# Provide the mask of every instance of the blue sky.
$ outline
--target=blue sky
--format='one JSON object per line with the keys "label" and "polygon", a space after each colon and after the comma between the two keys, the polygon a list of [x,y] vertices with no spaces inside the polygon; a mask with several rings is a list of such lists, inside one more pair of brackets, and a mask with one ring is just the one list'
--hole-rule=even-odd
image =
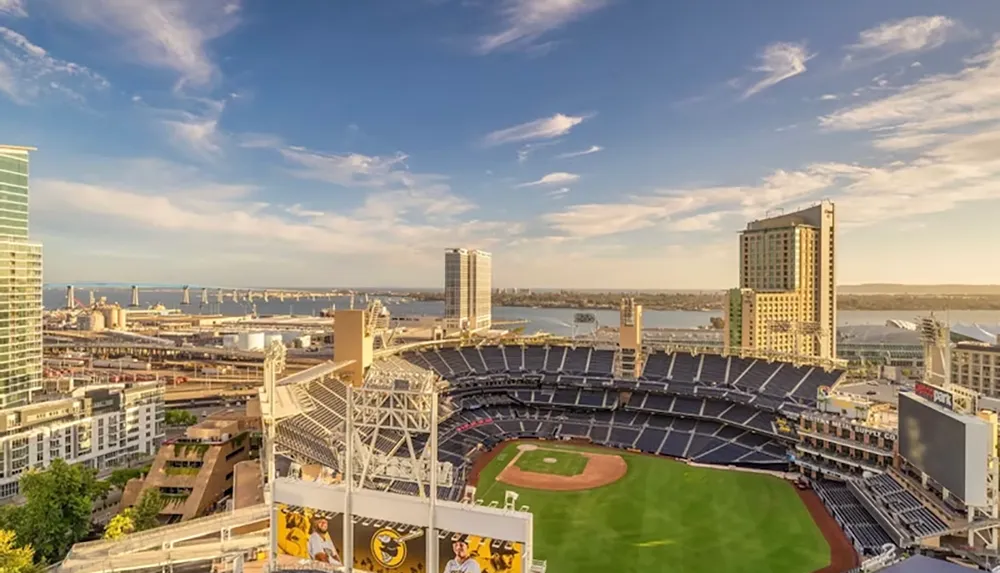
{"label": "blue sky", "polygon": [[611,288],[722,288],[736,282],[737,233],[747,220],[830,198],[839,206],[839,282],[1000,283],[1000,266],[988,262],[1000,217],[1000,12],[995,1],[867,0],[792,2],[605,0],[404,0],[377,2],[317,0],[0,0],[0,130],[4,143],[38,146],[32,158],[32,235],[46,246],[46,280],[245,285],[440,286],[444,247],[465,246],[493,251],[496,286]]}

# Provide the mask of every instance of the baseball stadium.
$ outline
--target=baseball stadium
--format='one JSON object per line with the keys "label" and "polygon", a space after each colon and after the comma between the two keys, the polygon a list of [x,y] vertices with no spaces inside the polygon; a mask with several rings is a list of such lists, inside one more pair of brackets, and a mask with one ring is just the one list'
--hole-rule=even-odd
{"label": "baseball stadium", "polygon": [[[947,333],[927,338],[929,374],[925,383],[891,386],[851,381],[837,364],[720,354],[718,349],[643,346],[640,308],[627,298],[622,304],[620,337],[616,346],[566,339],[442,340],[379,348],[373,343],[380,309],[336,311],[334,360],[280,379],[272,366],[284,357],[265,358],[265,386],[254,408],[262,420],[267,447],[266,503],[159,529],[156,536],[76,546],[60,570],[84,573],[138,569],[137,563],[230,559],[237,554],[242,571],[266,554],[265,570],[478,573],[519,573],[623,571],[842,573],[867,571],[940,573],[994,567],[1000,562],[1000,524],[997,423],[1000,403],[934,377],[948,371],[947,361],[929,355],[947,353]],[[163,547],[223,528],[222,542],[170,552]],[[229,538],[266,515],[260,529]]]}

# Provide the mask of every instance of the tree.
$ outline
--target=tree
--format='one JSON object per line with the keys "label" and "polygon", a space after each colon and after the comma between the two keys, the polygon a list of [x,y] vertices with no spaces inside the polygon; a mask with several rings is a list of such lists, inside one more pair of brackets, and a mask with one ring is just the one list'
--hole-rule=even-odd
{"label": "tree", "polygon": [[123,511],[112,517],[105,529],[103,539],[108,540],[118,540],[136,530],[135,521],[135,509],[126,507]]}
{"label": "tree", "polygon": [[158,516],[167,503],[158,489],[148,489],[142,495],[134,507],[126,508],[112,518],[106,527],[103,538],[107,540],[117,540],[129,534],[154,528],[159,525]]}
{"label": "tree", "polygon": [[30,545],[20,547],[16,545],[16,541],[17,537],[15,532],[7,530],[0,530],[0,572],[5,573],[40,573],[43,569],[34,563],[34,551]]}
{"label": "tree", "polygon": [[140,477],[144,474],[141,469],[125,468],[113,470],[107,481],[113,487],[120,490],[124,490],[128,482],[132,479]]}
{"label": "tree", "polygon": [[151,488],[146,490],[142,495],[135,507],[135,513],[134,522],[136,531],[142,531],[156,527],[159,523],[157,517],[166,505],[166,501],[158,489]]}
{"label": "tree", "polygon": [[197,423],[198,419],[196,415],[185,410],[166,410],[164,418],[165,424],[169,426],[189,426]]}
{"label": "tree", "polygon": [[725,326],[724,318],[720,317],[710,317],[710,324],[712,329],[723,329]]}
{"label": "tree", "polygon": [[23,505],[10,508],[0,515],[0,528],[13,530],[18,539],[31,540],[35,549],[35,559],[44,562],[59,562],[73,545],[89,534],[93,501],[107,494],[109,483],[96,479],[96,470],[79,465],[70,465],[58,458],[45,470],[31,470],[22,475],[19,488],[26,501]]}

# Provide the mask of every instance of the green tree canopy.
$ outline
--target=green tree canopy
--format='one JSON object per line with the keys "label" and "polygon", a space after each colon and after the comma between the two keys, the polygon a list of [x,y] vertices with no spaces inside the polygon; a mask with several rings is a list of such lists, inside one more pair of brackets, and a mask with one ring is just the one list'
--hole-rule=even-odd
{"label": "green tree canopy", "polygon": [[103,538],[109,540],[117,540],[129,534],[154,528],[159,525],[158,516],[167,503],[159,490],[154,488],[146,490],[134,507],[126,508],[112,518],[106,527]]}
{"label": "green tree canopy", "polygon": [[159,523],[157,517],[166,505],[166,501],[158,489],[152,488],[146,490],[142,495],[135,507],[135,531],[142,531],[156,527]]}
{"label": "green tree canopy", "polygon": [[123,490],[129,480],[143,476],[143,470],[136,468],[123,468],[113,470],[107,481],[116,489]]}
{"label": "green tree canopy", "polygon": [[94,500],[107,494],[109,483],[96,479],[96,471],[81,465],[70,465],[58,458],[45,470],[31,470],[22,475],[20,482],[20,490],[26,501],[23,505],[9,508],[0,515],[0,528],[12,530],[18,539],[30,540],[35,548],[35,559],[44,562],[56,562],[61,560],[73,545],[85,537],[90,532],[92,505]]}
{"label": "green tree canopy", "polygon": [[8,530],[0,530],[0,572],[5,573],[40,573],[43,569],[34,563],[34,551],[30,545],[20,546],[16,544],[17,537],[15,532]]}
{"label": "green tree canopy", "polygon": [[198,419],[196,415],[185,410],[167,410],[165,413],[164,420],[166,425],[175,426],[188,426],[197,423]]}

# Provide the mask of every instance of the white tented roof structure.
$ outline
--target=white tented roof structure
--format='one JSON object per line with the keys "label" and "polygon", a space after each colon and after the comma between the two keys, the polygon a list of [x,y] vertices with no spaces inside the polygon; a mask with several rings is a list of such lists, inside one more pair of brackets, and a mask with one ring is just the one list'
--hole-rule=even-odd
{"label": "white tented roof structure", "polygon": [[985,325],[976,323],[966,324],[959,323],[951,326],[951,332],[971,339],[980,342],[990,344],[997,344],[1000,333],[1000,325]]}

